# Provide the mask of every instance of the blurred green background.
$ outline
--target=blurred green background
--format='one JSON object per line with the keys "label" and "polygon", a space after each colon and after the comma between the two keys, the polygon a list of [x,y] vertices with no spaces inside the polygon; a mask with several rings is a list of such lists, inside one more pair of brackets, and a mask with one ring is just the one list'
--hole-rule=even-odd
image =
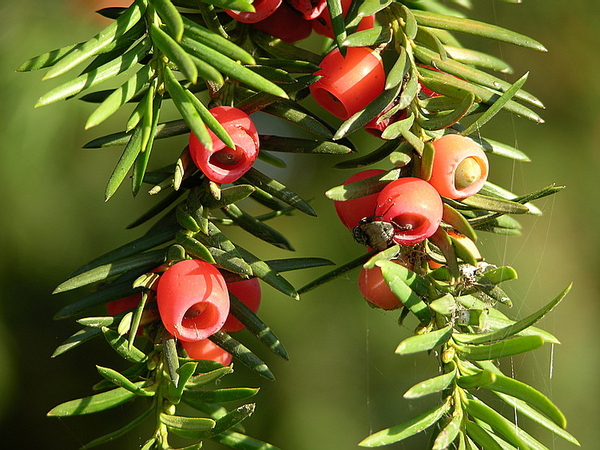
{"label": "blurred green background", "polygon": [[[116,118],[91,131],[83,132],[83,124],[92,107],[73,100],[34,110],[36,99],[63,79],[41,82],[41,73],[16,74],[14,69],[25,59],[51,49],[88,38],[101,26],[84,1],[0,0],[0,103],[2,110],[0,125],[0,268],[0,440],[3,448],[42,449],[76,449],[98,435],[119,427],[133,414],[130,408],[120,408],[99,416],[60,420],[46,418],[46,412],[60,402],[88,394],[98,377],[93,364],[120,368],[122,364],[100,339],[56,359],[49,358],[56,346],[77,329],[71,322],[53,322],[52,315],[79,294],[50,295],[54,287],[79,265],[138,236],[141,231],[124,229],[154,201],[141,194],[134,202],[125,188],[106,204],[103,200],[104,185],[121,150],[80,150],[92,138],[121,129],[123,123]],[[526,88],[544,101],[546,124],[540,126],[503,114],[482,129],[484,135],[520,147],[534,162],[522,165],[499,159],[492,160],[491,180],[521,194],[554,182],[568,186],[560,195],[538,202],[545,216],[523,218],[524,233],[516,239],[481,234],[483,254],[489,262],[513,265],[521,277],[510,285],[514,317],[524,317],[558,294],[572,280],[575,289],[542,325],[562,340],[562,346],[546,346],[527,357],[511,359],[506,369],[551,397],[570,420],[569,429],[586,448],[597,448],[600,440],[598,289],[594,266],[600,263],[598,223],[600,203],[595,196],[599,185],[600,81],[600,12],[596,0],[525,0],[521,6],[496,0],[477,1],[473,17],[525,33],[544,43],[550,52],[544,54],[481,40],[472,41],[477,48],[503,57],[516,67],[512,82],[527,71],[531,72]],[[276,330],[292,357],[287,363],[261,352],[277,376],[277,382],[264,382],[241,368],[232,381],[243,385],[264,387],[256,398],[258,409],[247,425],[249,432],[287,450],[350,450],[370,432],[392,425],[425,409],[434,399],[410,403],[401,396],[413,383],[436,374],[436,362],[427,356],[399,358],[392,351],[411,330],[397,327],[396,316],[368,308],[355,289],[356,271],[305,296],[297,303],[266,287],[261,316]],[[331,205],[322,192],[344,180],[349,173],[327,171],[335,160],[324,157],[288,158],[292,170],[266,169],[307,198],[312,198],[319,217],[286,217],[272,223],[292,240],[297,256],[322,256],[341,264],[363,252],[336,219]],[[265,259],[289,256],[282,251],[262,246],[255,239],[231,234]],[[157,167],[181,151],[183,141],[174,139],[156,148]],[[574,447],[535,427],[526,428],[554,450]],[[131,435],[108,447],[133,450],[143,442]],[[314,270],[288,276],[298,288],[321,272]],[[397,449],[422,449],[423,443],[417,439],[393,446]],[[282,126],[258,117],[260,131]],[[374,139],[364,137],[360,147],[377,145]]]}

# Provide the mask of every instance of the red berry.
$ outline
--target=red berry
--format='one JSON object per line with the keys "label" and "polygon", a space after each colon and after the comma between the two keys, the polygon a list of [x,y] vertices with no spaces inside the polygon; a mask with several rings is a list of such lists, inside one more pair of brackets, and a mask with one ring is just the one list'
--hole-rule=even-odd
{"label": "red berry", "polygon": [[386,76],[381,58],[378,52],[366,47],[349,47],[344,58],[337,48],[324,57],[320,65],[321,69],[315,73],[322,77],[310,86],[310,92],[317,103],[332,114],[341,119],[347,119],[355,113],[363,109],[383,91]]}
{"label": "red berry", "polygon": [[221,329],[229,312],[229,296],[224,278],[215,266],[206,262],[198,260],[185,260],[175,264],[166,270],[159,280],[157,286],[157,302],[160,315],[164,327],[172,334],[183,341],[196,341],[205,339]]}
{"label": "red berry", "polygon": [[252,4],[256,12],[244,12],[232,10],[224,10],[228,15],[240,22],[245,23],[255,23],[265,19],[275,12],[281,4],[282,0],[255,0]]}
{"label": "red berry", "polygon": [[271,15],[265,19],[254,24],[254,28],[265,32],[288,43],[292,43],[306,38],[311,34],[312,28],[311,23],[307,20],[295,9],[291,7],[286,3],[282,3],[280,7]]}
{"label": "red berry", "polygon": [[113,316],[125,311],[136,308],[141,300],[142,294],[138,293],[130,296],[109,302],[106,305],[107,311],[109,315]]}
{"label": "red berry", "polygon": [[306,20],[311,20],[317,18],[327,6],[327,0],[288,0],[289,4],[303,15]]}
{"label": "red berry", "polygon": [[[127,297],[109,302],[106,305],[107,311],[109,315],[114,316],[123,312],[137,308],[141,300],[142,294],[138,293]],[[140,322],[137,334],[142,336],[144,325],[145,324],[156,321],[159,317],[155,301],[154,303],[146,304]]]}
{"label": "red berry", "polygon": [[208,339],[202,339],[202,340],[191,342],[181,341],[182,346],[186,351],[189,357],[198,360],[209,360],[217,362],[225,366],[230,365],[233,356]]}
{"label": "red berry", "polygon": [[[391,310],[399,308],[404,305],[391,290],[383,277],[382,272],[380,267],[376,266],[370,269],[362,268],[358,278],[358,287],[363,297],[373,305],[385,310]],[[394,262],[399,263],[396,259]]]}
{"label": "red berry", "polygon": [[488,175],[488,161],[484,151],[479,145],[469,138],[455,134],[449,134],[433,142],[435,153],[432,173],[429,182],[442,196],[452,199],[462,199],[475,194],[483,187]]}
{"label": "red berry", "polygon": [[191,157],[198,168],[212,181],[219,183],[229,183],[238,179],[251,168],[258,155],[259,149],[259,142],[258,133],[254,124],[248,115],[242,111],[233,107],[222,106],[213,108],[209,111],[221,124],[235,143],[235,149],[227,147],[212,131],[208,130],[212,140],[213,151],[208,151],[200,142],[194,134],[190,132],[189,147]]}
{"label": "red berry", "polygon": [[364,126],[365,131],[374,136],[380,138],[384,139],[382,135],[386,128],[393,123],[402,120],[406,118],[406,110],[403,109],[398,111],[391,116],[385,118],[380,120],[381,115],[382,116],[394,106],[393,102],[387,107],[378,115],[370,121]]}
{"label": "red berry", "polygon": [[[333,39],[334,35],[329,11],[327,7],[325,7],[321,14],[312,21],[312,27],[315,32],[319,34]],[[363,17],[358,26],[357,31],[367,30],[373,28],[375,17],[373,15]],[[342,16],[345,18],[353,0],[342,0]]]}
{"label": "red berry", "polygon": [[[379,193],[375,193],[369,195],[344,201],[334,201],[334,206],[337,214],[344,226],[351,230],[358,226],[361,219],[375,216],[375,210]],[[379,175],[383,174],[387,171],[379,169],[370,169],[353,174],[343,183],[344,185],[355,182]]]}
{"label": "red berry", "polygon": [[391,182],[379,193],[375,215],[383,221],[391,223],[395,230],[393,241],[401,245],[414,245],[433,235],[441,223],[443,208],[441,197],[430,184],[419,178],[405,177]]}
{"label": "red berry", "polygon": [[[234,295],[243,303],[254,312],[258,310],[261,300],[261,291],[260,284],[257,278],[253,278],[231,283],[227,283],[227,287],[230,293]],[[246,327],[230,313],[222,329],[228,332],[236,332],[241,330]]]}

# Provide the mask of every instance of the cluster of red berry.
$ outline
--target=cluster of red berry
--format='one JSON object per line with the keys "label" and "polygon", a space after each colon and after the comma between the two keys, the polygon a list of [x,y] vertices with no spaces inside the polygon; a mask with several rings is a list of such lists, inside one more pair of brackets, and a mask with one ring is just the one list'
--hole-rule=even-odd
{"label": "cluster of red berry", "polygon": [[[461,200],[478,192],[486,181],[488,172],[487,159],[481,147],[469,138],[454,134],[448,134],[433,142],[435,154],[430,178],[402,177],[391,182],[380,192],[355,199],[335,203],[336,210],[343,224],[353,232],[356,240],[374,249],[382,250],[393,244],[405,246],[415,245],[432,236],[441,224],[443,213],[442,197]],[[199,260],[184,260],[173,265],[160,276],[156,291],[158,313],[166,330],[178,338],[190,357],[215,360],[228,365],[232,356],[210,341],[208,337],[220,330],[237,331],[243,328],[242,324],[229,314],[229,291],[240,289],[234,294],[255,312],[260,302],[260,288],[257,280],[253,279],[227,284],[216,266]],[[309,87],[311,95],[320,106],[340,119],[347,119],[363,109],[385,90],[386,72],[378,50],[367,47],[346,47],[344,56],[337,48],[326,55],[315,74],[321,77]],[[210,129],[211,148],[206,148],[192,132],[189,138],[189,152],[194,163],[209,180],[220,184],[233,183],[251,168],[260,151],[259,135],[251,118],[243,110],[228,106],[217,106],[209,111],[233,141],[235,147],[229,147]],[[256,0],[253,13],[226,10],[227,14],[285,41],[292,42],[307,37],[313,29],[319,34],[334,37],[326,1],[288,0]],[[379,267],[362,270],[359,276],[359,290],[369,302],[384,309],[394,309],[403,305],[385,283]],[[380,138],[387,126],[406,117],[405,110],[397,110],[393,101],[383,112],[369,122],[363,129]],[[109,304],[111,314],[137,306],[138,296],[119,301],[119,308]],[[384,174],[384,170],[366,170],[350,177],[345,184]],[[364,17],[358,29],[373,28],[374,17]],[[347,13],[351,0],[342,1],[343,15]],[[422,87],[423,92],[430,97],[438,95]],[[409,267],[410,263],[398,259],[394,261]]]}
{"label": "cluster of red berry", "polygon": [[[333,31],[329,12],[326,0],[257,0],[253,2],[254,12],[243,12],[231,10],[225,10],[226,13],[240,22],[253,24],[254,28],[267,33],[288,43],[292,43],[308,37],[313,30],[321,35],[333,38]],[[358,28],[360,30],[371,28],[374,22],[374,15],[363,18]],[[345,17],[353,0],[342,0],[342,13]]]}
{"label": "cluster of red berry", "polygon": [[[213,265],[203,261],[193,259],[181,261],[171,266],[161,274],[156,285],[156,307],[146,308],[148,320],[155,320],[157,310],[162,323],[167,331],[177,338],[190,358],[215,361],[228,366],[233,356],[214,343],[208,338],[219,331],[234,332],[241,331],[245,326],[230,313],[230,294],[232,294],[254,312],[258,310],[261,300],[261,290],[259,281],[255,278],[227,283],[219,270]],[[141,299],[141,293],[108,303],[107,307],[109,314],[114,315],[137,307]]]}
{"label": "cluster of red berry", "polygon": [[[403,177],[391,182],[380,192],[351,200],[335,202],[336,211],[343,224],[353,232],[358,241],[378,250],[383,250],[392,244],[409,245],[417,244],[434,235],[442,221],[443,211],[443,203],[441,197],[452,199],[463,199],[477,193],[486,181],[488,173],[488,160],[482,148],[471,139],[457,134],[448,134],[433,142],[434,156],[432,171],[429,181],[414,177]],[[383,278],[379,266],[371,269],[362,269],[359,277],[359,288],[364,297],[371,303],[384,309],[400,308],[402,304],[390,290]],[[384,174],[383,170],[370,169],[353,175],[344,184],[355,182]],[[396,262],[409,266],[408,262],[396,259]]]}
{"label": "cluster of red berry", "polygon": [[[255,313],[258,309],[261,299],[260,282],[255,278],[227,283],[217,267],[201,260],[192,259],[178,262],[168,268],[160,276],[156,285],[156,307],[145,308],[147,320],[156,320],[157,310],[161,321],[167,331],[177,338],[189,356],[195,359],[215,361],[228,366],[233,356],[211,341],[209,337],[219,331],[234,332],[242,330],[245,326],[230,313],[230,292]],[[189,137],[189,153],[195,164],[210,181],[222,184],[234,182],[251,168],[258,155],[260,146],[258,132],[253,122],[246,113],[236,107],[220,106],[208,110],[220,124],[236,145],[232,149],[210,130],[212,149],[204,146],[192,132]],[[126,298],[108,303],[108,312],[112,315],[137,307],[141,299],[141,293]]]}

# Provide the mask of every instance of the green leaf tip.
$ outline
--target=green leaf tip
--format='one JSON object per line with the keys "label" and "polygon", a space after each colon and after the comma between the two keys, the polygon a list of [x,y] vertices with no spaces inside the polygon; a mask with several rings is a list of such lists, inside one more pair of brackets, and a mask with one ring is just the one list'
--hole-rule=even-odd
{"label": "green leaf tip", "polygon": [[541,43],[529,37],[513,31],[497,26],[474,20],[457,17],[425,11],[421,11],[413,10],[412,12],[420,26],[422,26],[460,32],[467,33],[508,43],[539,51],[545,52],[549,51]]}

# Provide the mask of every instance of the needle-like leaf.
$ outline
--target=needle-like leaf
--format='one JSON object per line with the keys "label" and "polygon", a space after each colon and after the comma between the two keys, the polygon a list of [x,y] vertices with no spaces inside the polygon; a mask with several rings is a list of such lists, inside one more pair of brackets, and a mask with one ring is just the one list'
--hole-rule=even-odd
{"label": "needle-like leaf", "polygon": [[131,6],[112,23],[90,40],[76,46],[66,55],[55,64],[47,73],[43,79],[53,78],[70,70],[77,65],[90,57],[101,52],[108,46],[140,21],[147,7],[147,0],[136,0]]}

